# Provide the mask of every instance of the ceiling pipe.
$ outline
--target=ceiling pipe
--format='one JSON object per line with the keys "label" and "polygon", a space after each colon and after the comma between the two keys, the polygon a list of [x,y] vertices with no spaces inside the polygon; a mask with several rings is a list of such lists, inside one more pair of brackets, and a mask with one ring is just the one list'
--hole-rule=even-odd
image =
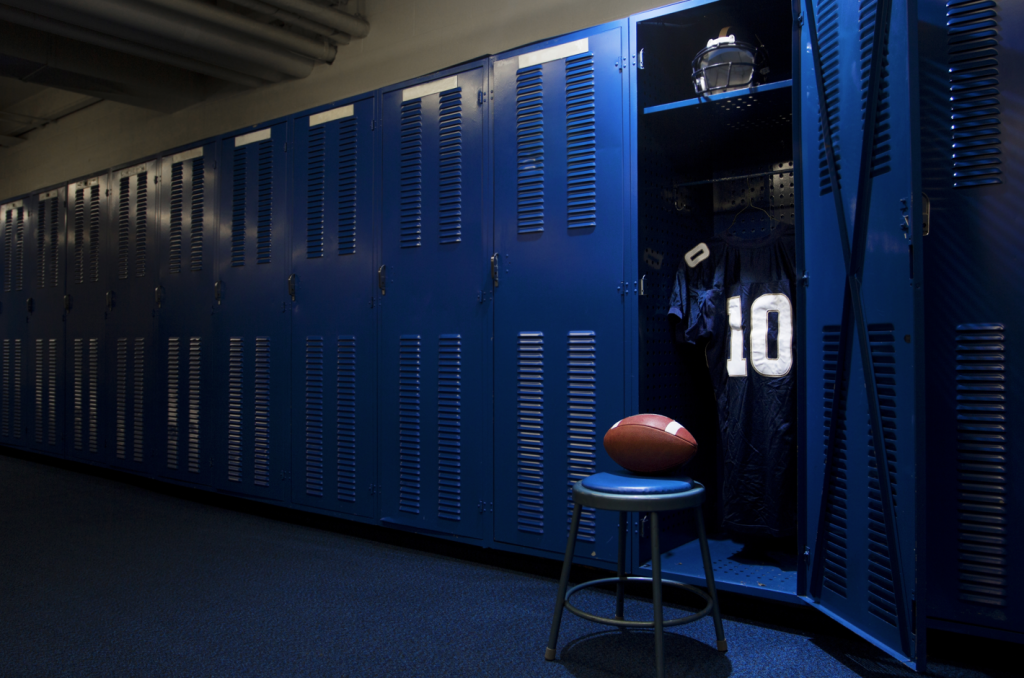
{"label": "ceiling pipe", "polygon": [[232,4],[249,9],[253,11],[282,22],[322,36],[336,45],[348,45],[351,39],[349,35],[345,33],[304,18],[268,4],[259,0],[229,0]]}
{"label": "ceiling pipe", "polygon": [[0,18],[16,24],[112,50],[125,53],[212,77],[249,88],[257,87],[263,84],[263,80],[210,64],[172,54],[122,39],[97,33],[77,26],[45,17],[0,4]]}
{"label": "ceiling pipe", "polygon": [[289,11],[301,16],[331,27],[357,38],[365,37],[369,31],[369,24],[363,19],[349,15],[316,3],[311,0],[262,0],[269,4]]}
{"label": "ceiling pipe", "polygon": [[61,8],[91,15],[111,24],[110,29],[119,26],[168,38],[182,44],[222,53],[283,73],[294,78],[303,78],[309,75],[313,67],[313,61],[275,46],[266,44],[248,36],[231,31],[224,31],[206,22],[161,8],[128,0],[47,0],[47,4]]}
{"label": "ceiling pipe", "polygon": [[156,5],[243,33],[266,42],[271,43],[318,61],[329,63],[333,61],[337,51],[335,47],[297,34],[281,28],[261,23],[246,16],[193,0],[147,0],[148,4]]}

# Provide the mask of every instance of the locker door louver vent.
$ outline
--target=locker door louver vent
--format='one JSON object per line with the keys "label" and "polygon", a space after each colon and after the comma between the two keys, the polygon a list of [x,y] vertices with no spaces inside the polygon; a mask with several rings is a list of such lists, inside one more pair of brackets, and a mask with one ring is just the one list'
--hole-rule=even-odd
{"label": "locker door louver vent", "polygon": [[544,223],[544,133],[543,92],[543,65],[517,70],[516,111],[517,119],[517,228],[519,233],[538,232],[543,231]]}
{"label": "locker door louver vent", "polygon": [[948,34],[948,65],[950,81],[953,181],[955,189],[1002,183],[1000,165],[1000,126],[998,63],[999,33],[998,3],[991,0],[952,0],[946,3]]}
{"label": "locker door louver vent", "polygon": [[322,336],[308,336],[306,340],[305,373],[305,427],[306,495],[322,497],[324,480],[323,456],[324,402],[324,341]]}
{"label": "locker door louver vent", "polygon": [[47,200],[39,200],[36,228],[36,288],[45,288],[47,284],[47,257],[48,251],[46,246],[47,224]]}
{"label": "locker door louver vent", "polygon": [[133,379],[133,445],[134,461],[140,463],[144,461],[144,432],[145,428],[144,415],[144,399],[145,387],[144,382],[145,360],[145,338],[136,338],[134,342],[133,363],[134,374]]}
{"label": "locker door louver vent", "polygon": [[130,222],[130,176],[124,176],[120,180],[118,223],[118,247],[117,274],[119,279],[127,279],[129,266]]}
{"label": "locker door louver vent", "polygon": [[593,53],[586,53],[566,59],[567,165],[568,210],[567,223],[569,228],[591,227],[596,225],[597,194],[596,189],[596,133],[594,59]]}
{"label": "locker door louver vent", "polygon": [[[46,270],[50,271],[50,278],[53,287],[58,287],[60,283],[60,232],[61,228],[59,204],[58,198],[54,197],[49,202],[49,236],[48,263]],[[40,218],[40,227],[44,223]]]}
{"label": "locker door louver vent", "polygon": [[188,470],[192,473],[200,473],[200,436],[201,392],[202,388],[201,373],[201,337],[189,337],[189,364],[188,368],[189,390],[188,415]]}
{"label": "locker door louver vent", "polygon": [[73,345],[73,391],[73,445],[75,450],[87,450],[93,453],[98,451],[97,427],[99,343],[97,339],[89,339],[75,338]]}
{"label": "locker door louver vent", "polygon": [[13,387],[12,400],[13,404],[12,431],[15,438],[21,438],[22,426],[22,339],[14,339],[14,351],[12,368],[13,372]]}
{"label": "locker door louver vent", "polygon": [[421,340],[419,335],[404,335],[400,337],[399,358],[399,511],[416,514],[420,513],[421,489],[421,442],[420,438],[421,384]]}
{"label": "locker door louver vent", "polygon": [[339,336],[337,340],[337,459],[338,469],[337,492],[339,501],[356,502],[356,336]]}
{"label": "locker door louver vent", "polygon": [[352,116],[339,122],[338,161],[338,224],[338,255],[356,254],[356,219],[357,215],[358,153],[358,120]]}
{"label": "locker door louver vent", "polygon": [[[881,54],[882,62],[877,96],[876,123],[872,152],[871,177],[878,176],[890,171],[891,153],[891,131],[889,107],[889,76],[888,53],[889,25],[883,27],[883,49]],[[877,8],[878,0],[861,0],[859,25],[860,30],[861,80],[861,108],[863,121],[867,102],[874,34],[877,16]]]}
{"label": "locker door louver vent", "polygon": [[116,454],[117,458],[125,459],[126,414],[127,382],[127,364],[128,342],[127,338],[117,338],[116,369],[116,422],[115,426]]}
{"label": "locker door louver vent", "polygon": [[[83,450],[86,401],[86,395],[84,391],[84,343],[82,339],[76,338],[73,343],[73,446],[75,450]],[[7,340],[4,342],[4,382],[4,390],[6,394],[7,356]],[[7,435],[5,423],[3,435]],[[6,408],[3,415],[6,423]]]}
{"label": "locker door louver vent", "polygon": [[13,255],[13,221],[14,209],[7,209],[4,218],[4,289],[5,292],[11,292],[13,283],[13,263],[12,259]]}
{"label": "locker door louver vent", "polygon": [[247,175],[247,146],[235,147],[233,163],[232,210],[231,243],[231,267],[244,266],[245,260],[246,203]]}
{"label": "locker door louver vent", "polygon": [[183,162],[173,163],[171,170],[171,184],[168,257],[170,274],[180,274],[182,266],[182,236],[183,214],[183,197],[184,192],[183,181]]}
{"label": "locker door louver vent", "polygon": [[57,339],[49,339],[49,368],[48,401],[47,434],[47,444],[51,446],[55,446],[57,442],[57,390],[58,374],[57,351]]}
{"label": "locker door louver vent", "polygon": [[255,419],[254,450],[254,484],[261,486],[269,486],[270,476],[270,461],[269,457],[270,445],[270,395],[271,342],[269,337],[256,337],[255,346],[255,387],[254,410]]}
{"label": "locker door louver vent", "polygon": [[[868,611],[880,619],[892,625],[897,626],[897,613],[878,469],[876,465],[872,432],[870,424],[867,428],[868,442],[868,586],[867,593]],[[883,436],[891,486],[893,509],[897,508],[897,477],[896,454],[897,449],[896,372],[894,326],[890,324],[867,325],[883,429]]]}
{"label": "locker door louver vent", "polygon": [[959,599],[965,602],[1001,608],[1007,607],[1008,543],[1007,509],[1009,460],[1007,442],[1005,327],[998,323],[958,325],[956,338],[957,372],[958,540]]}
{"label": "locker door louver vent", "polygon": [[421,243],[422,205],[422,108],[420,99],[403,102],[401,111],[400,182],[400,244],[401,248],[418,247]]}
{"label": "locker door louver vent", "polygon": [[84,283],[86,266],[85,261],[85,211],[84,188],[77,188],[75,195],[74,228],[74,274],[73,278],[76,283]]}
{"label": "locker door louver vent", "polygon": [[461,335],[440,335],[439,340],[438,374],[438,510],[440,519],[461,520]]}
{"label": "locker door louver vent", "polygon": [[[585,331],[568,333],[568,481],[568,511],[566,529],[568,533],[573,510],[572,487],[576,482],[592,475],[596,469],[596,336],[594,332]],[[579,526],[578,539],[589,542],[596,542],[596,510],[585,508],[582,512]]]}
{"label": "locker door louver vent", "polygon": [[257,245],[256,260],[257,264],[271,264],[271,255],[273,216],[273,202],[274,182],[273,151],[272,140],[268,139],[259,143],[258,154],[258,193],[257,216]]}
{"label": "locker door louver vent", "polygon": [[179,433],[179,417],[180,413],[179,400],[180,356],[180,339],[176,337],[168,337],[167,363],[168,367],[168,377],[167,468],[172,469],[178,469]]}
{"label": "locker door louver vent", "polygon": [[15,229],[14,236],[14,269],[13,274],[15,290],[23,290],[24,286],[24,249],[25,245],[24,232],[24,207],[19,207],[16,211]]}
{"label": "locker door louver vent", "polygon": [[840,326],[823,326],[825,415],[824,432],[826,446],[830,419],[834,407],[839,407],[839,420],[833,452],[833,465],[830,478],[826,479],[827,497],[826,505],[827,517],[827,528],[823,569],[823,586],[845,598],[847,594],[847,523],[848,477],[846,431],[846,401],[834,402],[838,367],[838,357],[840,334]]}
{"label": "locker door louver vent", "polygon": [[98,443],[99,409],[98,410],[99,394],[99,338],[89,338],[88,343],[88,364],[89,368],[88,393],[89,400],[87,425],[88,431],[88,452],[95,454],[99,452]]}
{"label": "locker door louver vent", "polygon": [[140,172],[136,177],[135,233],[135,277],[145,277],[146,268],[148,237],[148,172]]}
{"label": "locker door louver vent", "polygon": [[228,420],[228,480],[235,482],[241,482],[242,436],[244,340],[239,337],[233,337],[229,339]]}
{"label": "locker door louver vent", "polygon": [[192,184],[191,207],[190,240],[190,270],[194,272],[202,272],[203,262],[204,223],[205,191],[205,166],[203,157],[198,157],[192,160]]}
{"label": "locker door louver vent", "polygon": [[[819,0],[817,4],[819,45],[821,65],[825,94],[832,132],[832,141],[837,173],[841,180],[841,162],[839,141],[840,119],[840,75],[839,0]],[[832,191],[824,140],[824,133],[819,120],[819,179],[820,195],[826,195]]]}
{"label": "locker door louver vent", "polygon": [[45,375],[46,371],[44,343],[44,339],[36,339],[35,344],[35,362],[36,366],[35,383],[35,416],[34,421],[35,443],[40,446],[43,442],[43,437],[45,421],[44,417],[45,387]]}
{"label": "locker door louver vent", "polygon": [[0,435],[6,437],[10,437],[10,426],[11,410],[13,398],[11,391],[11,339],[5,338],[3,341],[3,355],[2,359],[3,363],[2,390],[3,406],[0,415]]}
{"label": "locker door louver vent", "polygon": [[517,523],[519,531],[543,534],[544,503],[543,499],[544,479],[544,334],[537,332],[521,332],[518,336],[517,395]]}
{"label": "locker door louver vent", "polygon": [[462,98],[461,87],[440,93],[439,125],[440,129],[440,173],[439,180],[440,197],[439,208],[440,240],[441,244],[461,242],[462,211]]}
{"label": "locker door louver vent", "polygon": [[324,224],[326,165],[326,142],[327,132],[326,125],[319,125],[310,129],[308,138],[307,177],[307,258],[317,258],[324,256]]}
{"label": "locker door louver vent", "polygon": [[90,201],[89,232],[89,277],[91,282],[100,282],[100,188],[98,184],[90,187],[90,191],[91,197]]}

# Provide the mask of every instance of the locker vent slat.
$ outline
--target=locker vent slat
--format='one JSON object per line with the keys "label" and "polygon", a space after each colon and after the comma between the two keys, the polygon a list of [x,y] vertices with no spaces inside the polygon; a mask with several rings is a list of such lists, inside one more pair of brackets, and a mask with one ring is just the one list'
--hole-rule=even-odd
{"label": "locker vent slat", "polygon": [[439,158],[439,188],[440,192],[439,209],[440,240],[442,244],[461,242],[462,208],[462,94],[461,87],[440,93],[439,127],[440,135]]}
{"label": "locker vent slat", "polygon": [[438,373],[438,512],[440,518],[450,520],[461,520],[461,336],[456,334],[439,336]]}
{"label": "locker vent slat", "polygon": [[244,340],[240,337],[233,337],[229,339],[228,422],[228,480],[235,482],[241,482],[242,443],[243,387]]}
{"label": "locker vent slat", "polygon": [[543,64],[517,70],[516,106],[517,124],[517,229],[519,233],[540,232],[544,227],[544,123],[543,100]]}
{"label": "locker vent slat", "polygon": [[170,209],[168,233],[169,237],[168,252],[169,274],[179,274],[182,269],[182,239],[184,186],[183,181],[183,162],[172,163],[170,187]]}
{"label": "locker vent slat", "polygon": [[23,290],[24,286],[24,258],[25,242],[24,223],[25,211],[23,207],[18,207],[16,211],[14,238],[14,269],[13,274],[15,290]]}
{"label": "locker vent slat", "polygon": [[189,337],[189,361],[188,370],[189,390],[188,413],[188,469],[190,473],[200,473],[200,439],[202,378],[201,371],[201,337]]}
{"label": "locker vent slat", "polygon": [[[868,583],[867,594],[868,612],[895,627],[897,623],[897,612],[878,469],[876,465],[872,430],[869,424],[866,430],[868,438]],[[897,467],[897,417],[896,368],[894,326],[890,324],[868,325],[868,331],[882,421],[884,443],[891,487],[892,508],[897,509],[898,486]]]}
{"label": "locker vent slat", "polygon": [[130,229],[131,224],[130,213],[131,199],[130,181],[131,177],[127,176],[121,178],[119,184],[118,231],[117,279],[128,279],[129,259]]}
{"label": "locker vent slat", "polygon": [[57,403],[58,374],[57,351],[58,339],[49,339],[49,373],[47,435],[47,444],[54,447],[57,443],[58,418]]}
{"label": "locker vent slat", "polygon": [[14,350],[12,367],[13,375],[12,380],[13,384],[12,403],[13,401],[12,430],[13,434],[16,439],[21,438],[22,428],[22,339],[14,339]]}
{"label": "locker vent slat", "polygon": [[148,237],[148,172],[140,172],[136,177],[135,233],[135,277],[144,277],[146,272]]}
{"label": "locker vent slat", "polygon": [[232,213],[231,232],[231,254],[230,261],[232,267],[244,266],[245,262],[246,205],[247,181],[247,146],[235,147],[233,162]]}
{"label": "locker vent slat", "polygon": [[337,460],[338,470],[337,489],[338,501],[356,502],[356,490],[356,336],[338,336],[337,341]]}
{"label": "locker vent slat", "polygon": [[4,219],[4,233],[3,237],[4,253],[4,292],[11,292],[13,285],[13,222],[15,209],[9,208],[5,210]]}
{"label": "locker vent slat", "polygon": [[[568,475],[567,484],[568,514],[566,528],[568,532],[573,510],[572,485],[596,472],[596,413],[596,334],[590,331],[568,332],[568,428],[567,432],[568,450]],[[579,524],[578,539],[587,542],[596,542],[596,509],[583,508]]]}
{"label": "locker vent slat", "polygon": [[167,458],[166,463],[168,469],[178,469],[179,438],[179,421],[180,411],[179,390],[180,368],[180,337],[168,337],[167,361],[168,369],[167,375],[168,381]]}
{"label": "locker vent slat", "polygon": [[835,402],[839,354],[840,326],[824,326],[823,330],[824,380],[824,441],[827,446],[828,428],[833,408],[839,407],[839,417],[835,443],[832,453],[833,463],[830,477],[826,479],[826,527],[823,570],[823,586],[843,598],[847,598],[848,524],[848,482],[846,412],[846,401]]}
{"label": "locker vent slat", "polygon": [[190,270],[194,272],[202,271],[203,265],[204,225],[205,193],[205,167],[204,158],[200,156],[192,160],[192,183],[191,206],[190,239]]}
{"label": "locker vent slat", "polygon": [[419,335],[401,335],[399,346],[399,511],[416,514],[420,513],[421,495],[421,340]]}
{"label": "locker vent slat", "polygon": [[350,117],[339,121],[338,162],[338,220],[337,224],[338,240],[338,255],[356,254],[357,189],[358,177],[357,167],[358,155],[358,121],[356,117]]}
{"label": "locker vent slat", "polygon": [[88,343],[88,364],[89,368],[88,393],[88,417],[87,421],[88,439],[88,452],[95,454],[99,452],[98,440],[99,412],[98,404],[99,400],[99,338],[89,338]]}
{"label": "locker vent slat", "polygon": [[73,278],[76,283],[85,283],[86,264],[85,257],[85,200],[83,188],[77,188],[75,194],[74,225],[74,273]]}
{"label": "locker vent slat", "polygon": [[309,130],[306,180],[307,184],[306,254],[307,258],[317,258],[324,256],[324,230],[326,151],[327,125],[319,125]]}
{"label": "locker vent slat", "polygon": [[125,454],[127,382],[127,365],[128,343],[127,338],[118,338],[116,352],[116,377],[115,438],[116,442],[115,448],[117,459],[125,459]]}
{"label": "locker vent slat", "polygon": [[518,336],[517,363],[517,525],[519,531],[543,534],[544,519],[544,334],[539,332],[521,332]]}
{"label": "locker vent slat", "polygon": [[591,52],[567,58],[565,63],[567,132],[567,179],[568,201],[567,222],[568,228],[575,228],[596,226],[597,193],[596,184],[596,137],[594,56]]}
{"label": "locker vent slat", "polygon": [[259,143],[258,154],[258,190],[257,213],[257,245],[256,260],[257,264],[271,264],[271,254],[273,219],[273,200],[274,186],[273,147],[271,138]]}
{"label": "locker vent slat", "polygon": [[1000,42],[998,2],[973,0],[953,0],[946,3],[948,35],[948,68],[950,83],[952,175],[954,188],[965,188],[1002,183],[1000,136],[999,46]]}
{"label": "locker vent slat", "polygon": [[135,462],[140,463],[144,461],[144,433],[145,429],[144,414],[144,400],[145,386],[144,382],[145,362],[145,338],[135,338],[133,356],[133,430],[133,458]]}
{"label": "locker vent slat", "polygon": [[[888,56],[889,24],[883,27],[882,45],[883,43],[881,71],[877,95],[876,122],[872,151],[871,176],[878,176],[891,170],[891,134],[889,94],[889,69]],[[877,23],[877,9],[878,0],[860,0],[859,14],[861,70],[861,107],[862,121],[865,114],[869,84],[874,31]]]}
{"label": "locker vent slat", "polygon": [[956,337],[958,503],[958,549],[959,599],[967,603],[1004,609],[1008,607],[1009,539],[1007,502],[1010,494],[1009,474],[1011,462],[1008,450],[1006,395],[1006,346],[1005,325],[998,323],[958,325]]}
{"label": "locker vent slat", "polygon": [[[73,437],[72,441],[74,450],[83,450],[84,444],[84,435],[86,400],[84,377],[84,343],[82,338],[76,338],[73,342]],[[4,390],[6,393],[7,357],[7,339],[4,343],[4,374],[5,386]],[[5,423],[3,435],[7,435]],[[6,408],[3,415],[6,423]]]}
{"label": "locker vent slat", "polygon": [[10,423],[12,402],[13,398],[11,392],[11,339],[5,338],[3,341],[3,356],[2,395],[3,400],[2,407],[2,412],[0,412],[0,435],[6,437],[10,437]]}
{"label": "locker vent slat", "polygon": [[36,227],[36,279],[35,284],[37,288],[46,288],[48,279],[47,272],[48,271],[47,260],[48,250],[46,245],[47,225],[47,214],[48,200],[39,200]]}
{"label": "locker vent slat", "polygon": [[421,243],[422,209],[422,110],[420,98],[403,102],[401,111],[400,174],[400,244],[401,248],[419,247]]}
{"label": "locker vent slat", "polygon": [[91,282],[100,282],[100,188],[98,184],[90,187],[89,244],[89,278]]}
{"label": "locker vent slat", "polygon": [[[60,275],[60,257],[61,243],[60,236],[61,226],[60,211],[58,199],[57,197],[50,199],[49,220],[49,235],[48,264],[47,269],[50,273],[50,278],[53,287],[57,287],[61,284]],[[43,222],[41,218],[40,222],[40,226]]]}
{"label": "locker vent slat", "polygon": [[270,485],[270,412],[271,400],[270,395],[271,341],[269,337],[256,337],[255,346],[254,433],[254,484],[265,487]]}
{"label": "locker vent slat", "polygon": [[46,383],[45,378],[45,352],[43,339],[35,339],[35,362],[36,366],[35,375],[35,398],[34,437],[36,445],[42,445],[44,436],[43,437],[45,423],[44,414],[45,393],[44,392]]}
{"label": "locker vent slat", "polygon": [[[839,29],[839,0],[818,0],[817,5],[819,49],[825,96],[825,103],[828,108],[832,133],[832,141],[837,173],[841,185],[841,154],[839,142],[840,136],[840,77],[841,71]],[[819,120],[819,188],[821,196],[832,192],[824,140],[824,132]]]}
{"label": "locker vent slat", "polygon": [[305,355],[305,461],[306,470],[305,489],[307,495],[319,497],[323,496],[324,475],[323,454],[324,432],[324,341],[322,336],[310,336],[306,338]]}

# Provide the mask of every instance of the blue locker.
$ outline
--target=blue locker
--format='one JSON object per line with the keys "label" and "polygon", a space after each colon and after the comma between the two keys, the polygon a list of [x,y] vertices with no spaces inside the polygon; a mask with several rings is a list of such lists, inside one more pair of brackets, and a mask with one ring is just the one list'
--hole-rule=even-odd
{"label": "blue locker", "polygon": [[293,119],[295,149],[292,171],[295,198],[292,207],[292,283],[295,293],[292,315],[292,499],[295,503],[336,512],[369,517],[373,515],[376,466],[376,323],[374,268],[375,197],[377,162],[375,123],[376,97],[368,96]]}
{"label": "blue locker", "polygon": [[215,485],[219,490],[280,502],[289,495],[290,313],[287,282],[290,266],[288,215],[287,124],[283,122],[244,134],[222,138],[218,164],[221,173],[216,264],[213,364],[216,373],[211,377],[214,418],[212,422]]}
{"label": "blue locker", "polygon": [[34,195],[34,207],[26,229],[26,272],[29,368],[25,376],[30,421],[28,446],[33,450],[56,456],[64,456],[65,357],[65,317],[64,304],[65,282],[65,188],[61,187]]}
{"label": "blue locker", "polygon": [[810,603],[907,663],[924,668],[923,545],[923,510],[923,394],[922,211],[916,100],[916,18],[907,2],[840,3],[835,0],[804,2],[805,21],[794,49],[795,85],[802,167],[799,173],[798,275],[802,274],[797,312],[802,392],[800,414],[804,468],[802,483],[805,554],[799,573],[801,593]]}
{"label": "blue locker", "polygon": [[161,190],[156,254],[159,280],[153,294],[157,309],[157,340],[153,350],[157,373],[154,385],[147,396],[156,404],[151,446],[160,475],[180,481],[203,485],[212,484],[213,442],[213,392],[208,383],[216,368],[213,359],[214,340],[213,331],[215,264],[214,256],[217,231],[217,159],[215,142],[162,157],[160,166]]}
{"label": "blue locker", "polygon": [[489,361],[491,218],[487,200],[488,122],[488,63],[479,62],[385,90],[382,103],[383,161],[381,252],[378,295],[381,307],[379,362],[379,459],[380,508],[383,521],[468,538],[485,536],[483,513],[490,498],[491,415]]}
{"label": "blue locker", "polygon": [[[494,58],[495,270],[495,539],[501,542],[557,553],[564,551],[572,510],[571,485],[594,472],[616,468],[602,448],[603,432],[626,414],[624,399],[625,366],[623,285],[627,147],[625,136],[628,73],[624,70],[625,22],[606,25]],[[581,521],[577,554],[607,563],[616,561],[616,514],[585,509]]]}
{"label": "blue locker", "polygon": [[33,200],[26,198],[0,206],[0,226],[2,230],[3,312],[3,334],[0,349],[0,443],[24,450],[29,447],[30,431],[26,378],[28,374],[30,357],[29,316],[26,299],[32,293],[28,290],[31,281],[26,278],[26,248],[28,244],[27,230],[29,226]]}
{"label": "blue locker", "polygon": [[65,363],[67,379],[65,432],[68,456],[94,464],[105,463],[104,448],[107,432],[101,428],[101,384],[105,383],[109,366],[104,355],[107,305],[114,300],[108,296],[110,265],[106,258],[108,251],[108,173],[102,174],[67,185],[67,278],[65,304],[67,310]]}
{"label": "blue locker", "polygon": [[1024,394],[1013,386],[1024,378],[1024,366],[1018,357],[1024,349],[1024,330],[1020,318],[1020,290],[1024,288],[1020,219],[1024,206],[1012,178],[1021,167],[1018,146],[1023,138],[1019,101],[1024,92],[1024,73],[1011,43],[1024,34],[1024,7],[1019,3],[930,0],[918,2],[921,60],[921,148],[923,188],[931,202],[931,233],[924,241],[924,257],[929,273],[926,313],[928,383],[927,406],[928,482],[928,625],[1024,642],[1024,589],[1017,575],[1024,560],[1024,544],[1013,536],[1024,523],[1024,465],[1013,460],[1013,416],[1024,411]]}
{"label": "blue locker", "polygon": [[156,224],[158,220],[159,192],[159,164],[156,159],[112,171],[108,207],[107,236],[101,258],[107,281],[107,304],[104,351],[107,370],[101,380],[100,427],[107,437],[101,459],[108,464],[138,473],[154,470],[156,441],[152,436],[157,415],[157,357],[155,307],[155,290],[158,279]]}

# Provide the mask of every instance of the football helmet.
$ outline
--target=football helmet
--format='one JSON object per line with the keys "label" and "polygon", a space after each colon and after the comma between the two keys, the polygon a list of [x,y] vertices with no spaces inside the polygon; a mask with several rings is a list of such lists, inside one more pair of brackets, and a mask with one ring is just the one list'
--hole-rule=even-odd
{"label": "football helmet", "polygon": [[737,41],[735,36],[730,34],[728,26],[723,28],[718,37],[709,40],[705,48],[698,52],[692,62],[692,80],[697,96],[704,96],[746,88],[761,81],[761,77],[767,73],[766,55],[762,46],[754,46],[748,43]]}

